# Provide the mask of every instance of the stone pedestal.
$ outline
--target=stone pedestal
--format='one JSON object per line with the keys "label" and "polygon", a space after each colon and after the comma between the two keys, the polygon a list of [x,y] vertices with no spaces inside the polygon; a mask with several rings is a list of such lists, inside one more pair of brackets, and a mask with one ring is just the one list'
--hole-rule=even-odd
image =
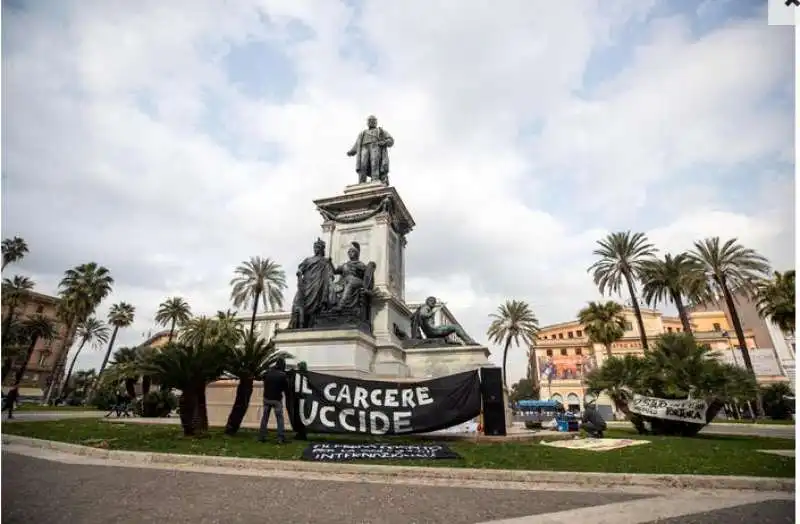
{"label": "stone pedestal", "polygon": [[292,355],[291,363],[306,362],[309,368],[317,372],[359,378],[372,378],[376,375],[404,376],[408,374],[402,353],[395,351],[391,345],[379,347],[375,338],[357,329],[322,330],[320,329],[278,331],[274,339],[276,350],[285,351]]}
{"label": "stone pedestal", "polygon": [[485,346],[475,345],[466,346],[451,344],[437,346],[424,346],[409,348],[405,348],[405,359],[412,376],[420,378],[434,378],[480,368],[491,365],[488,359],[490,352]]}
{"label": "stone pedestal", "polygon": [[[224,427],[233,405],[236,391],[239,381],[232,378],[232,380],[220,380],[209,384],[206,390],[206,395],[209,423],[211,427]],[[253,390],[248,409],[242,423],[243,427],[259,426],[263,412],[263,383],[257,380],[254,384]],[[291,431],[291,425],[288,415],[288,411],[284,408],[284,423],[287,433]],[[276,427],[275,415],[271,415],[268,428],[272,429]]]}

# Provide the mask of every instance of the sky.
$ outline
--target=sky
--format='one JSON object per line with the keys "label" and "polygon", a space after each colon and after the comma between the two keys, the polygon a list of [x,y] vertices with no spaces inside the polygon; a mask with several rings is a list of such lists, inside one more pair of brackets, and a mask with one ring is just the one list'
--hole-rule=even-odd
{"label": "sky", "polygon": [[[37,0],[6,0],[2,12],[2,236],[23,236],[31,253],[4,273],[31,276],[40,292],[54,294],[65,269],[93,260],[109,268],[117,284],[96,312],[104,318],[110,305],[123,300],[136,306],[135,325],[119,332],[117,346],[137,344],[154,331],[154,311],[167,296],[183,296],[197,315],[231,307],[229,282],[238,263],[255,255],[275,259],[291,274],[320,232],[321,220],[311,200],[335,195],[358,180],[347,151],[370,113],[395,138],[390,179],[418,224],[407,240],[406,299],[440,296],[472,336],[484,342],[490,314],[509,298],[528,302],[542,325],[572,320],[581,306],[600,297],[587,271],[596,241],[612,231],[644,231],[662,253],[688,250],[694,241],[710,236],[733,237],[768,257],[776,269],[794,268],[794,36],[791,28],[766,25],[766,5],[748,0],[501,0],[411,0],[406,2],[313,0]],[[524,375],[525,349],[514,349],[509,358],[509,383]],[[83,353],[77,368],[99,367],[103,349]]]}

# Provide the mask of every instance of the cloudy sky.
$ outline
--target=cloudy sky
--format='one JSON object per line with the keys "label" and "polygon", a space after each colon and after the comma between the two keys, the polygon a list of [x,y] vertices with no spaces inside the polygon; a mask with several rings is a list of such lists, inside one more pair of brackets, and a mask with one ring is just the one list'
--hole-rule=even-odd
{"label": "cloudy sky", "polygon": [[[705,236],[735,237],[768,256],[779,270],[794,266],[794,198],[793,161],[794,39],[791,27],[767,27],[765,7],[750,0],[667,1],[649,0],[356,1],[312,0],[101,0],[3,0],[2,236],[24,236],[32,252],[5,273],[31,275],[41,292],[54,293],[64,269],[91,260],[109,267],[116,281],[114,293],[97,311],[103,317],[111,303],[125,301],[136,305],[136,324],[120,333],[118,345],[136,344],[152,329],[155,309],[166,296],[183,295],[198,314],[227,308],[232,268],[251,255],[270,256],[292,271],[321,229],[311,199],[335,195],[357,178],[346,152],[371,112],[394,137],[391,179],[417,222],[407,247],[407,299],[441,296],[475,338],[484,338],[488,314],[508,298],[527,300],[543,324],[569,320],[596,292],[587,271],[595,241],[612,230],[644,230],[663,251],[683,250]],[[524,374],[522,349],[511,356],[511,379]],[[102,352],[86,352],[77,367],[98,366]]]}

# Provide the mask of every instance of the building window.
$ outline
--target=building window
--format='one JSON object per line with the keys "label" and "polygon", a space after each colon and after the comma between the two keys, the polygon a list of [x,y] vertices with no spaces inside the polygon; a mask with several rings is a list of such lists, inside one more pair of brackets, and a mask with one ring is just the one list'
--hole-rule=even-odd
{"label": "building window", "polygon": [[721,325],[718,323],[713,323],[713,331],[721,331]]}
{"label": "building window", "polygon": [[562,356],[566,356],[567,354],[567,350],[566,348],[562,348],[560,349],[560,353]]}
{"label": "building window", "polygon": [[552,349],[548,349],[546,350],[546,354],[548,357],[552,357],[553,353]]}
{"label": "building window", "polygon": [[43,352],[42,352],[39,357],[38,364],[40,366],[46,366],[47,358],[48,357],[47,353]]}
{"label": "building window", "polygon": [[677,332],[681,332],[681,328],[677,328],[676,326],[675,331]]}
{"label": "building window", "polygon": [[563,333],[559,333],[558,336],[559,339],[563,339],[564,338],[564,334]]}
{"label": "building window", "polygon": [[582,349],[580,348],[576,348],[575,351],[575,355],[580,356],[582,353]]}
{"label": "building window", "polygon": [[626,331],[631,331],[633,330],[633,326],[631,322],[627,321],[626,320],[624,325]]}
{"label": "building window", "polygon": [[673,328],[671,327],[667,327],[667,331],[668,333],[672,333],[673,332]]}
{"label": "building window", "polygon": [[569,331],[567,335],[569,336],[567,337],[571,339],[574,338],[574,333],[571,331]]}
{"label": "building window", "polygon": [[578,337],[582,337],[583,336],[582,331],[583,330],[577,330],[576,332],[576,336]]}
{"label": "building window", "polygon": [[37,307],[36,312],[38,314],[40,314],[44,312],[44,306],[41,306],[41,305]]}

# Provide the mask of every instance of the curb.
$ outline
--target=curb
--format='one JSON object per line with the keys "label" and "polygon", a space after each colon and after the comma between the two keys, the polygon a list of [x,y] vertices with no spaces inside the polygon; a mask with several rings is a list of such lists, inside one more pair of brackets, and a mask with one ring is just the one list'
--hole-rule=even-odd
{"label": "curb", "polygon": [[109,450],[60,442],[9,435],[2,435],[2,445],[16,444],[38,449],[46,449],[75,455],[126,462],[130,464],[174,464],[270,471],[284,471],[357,475],[376,478],[438,479],[513,482],[537,484],[560,484],[585,487],[633,486],[657,488],[705,490],[738,490],[795,492],[795,479],[784,478],[744,477],[729,476],[640,474],[511,470],[371,465],[244,458]]}

